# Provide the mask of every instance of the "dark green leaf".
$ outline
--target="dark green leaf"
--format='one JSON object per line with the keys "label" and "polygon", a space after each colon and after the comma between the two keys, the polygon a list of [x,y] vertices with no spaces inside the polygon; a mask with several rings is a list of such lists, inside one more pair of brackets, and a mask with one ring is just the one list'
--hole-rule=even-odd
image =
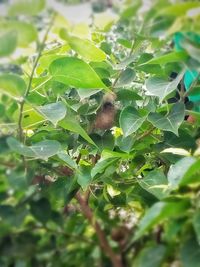
{"label": "dark green leaf", "polygon": [[174,105],[167,116],[164,116],[160,114],[156,113],[151,113],[148,117],[149,122],[150,122],[156,127],[162,130],[167,131],[173,132],[174,134],[178,135],[178,130],[184,119],[185,113],[185,107],[183,103],[178,103]]}
{"label": "dark green leaf", "polygon": [[132,106],[128,106],[123,109],[120,115],[119,124],[120,122],[120,127],[122,128],[124,136],[126,137],[135,132],[138,130],[146,119],[146,116],[141,116],[139,112],[133,107]]}

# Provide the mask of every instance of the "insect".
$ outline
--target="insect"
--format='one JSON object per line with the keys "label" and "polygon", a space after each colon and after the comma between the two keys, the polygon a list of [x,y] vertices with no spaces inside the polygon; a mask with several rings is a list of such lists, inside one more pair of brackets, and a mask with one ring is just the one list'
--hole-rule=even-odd
{"label": "insect", "polygon": [[103,98],[103,102],[101,107],[97,114],[93,127],[93,129],[107,130],[111,128],[113,128],[112,127],[114,123],[116,112],[115,105],[116,95],[113,93],[107,93]]}

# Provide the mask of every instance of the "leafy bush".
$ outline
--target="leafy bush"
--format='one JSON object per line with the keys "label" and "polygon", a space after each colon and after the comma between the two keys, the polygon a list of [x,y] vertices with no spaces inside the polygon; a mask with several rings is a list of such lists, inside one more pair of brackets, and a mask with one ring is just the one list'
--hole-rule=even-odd
{"label": "leafy bush", "polygon": [[[152,1],[150,9],[143,6],[140,0],[121,3],[105,2],[103,7],[94,2],[91,23],[72,24],[53,10],[49,10],[44,0],[25,1],[17,0],[8,6],[7,16],[0,18],[0,98],[0,202],[0,266],[30,267],[53,266],[83,267],[87,266],[142,267],[198,267],[200,263],[200,152],[199,148],[200,96],[199,82],[200,60],[200,2],[194,1]],[[101,12],[108,6],[112,8],[113,13]]]}

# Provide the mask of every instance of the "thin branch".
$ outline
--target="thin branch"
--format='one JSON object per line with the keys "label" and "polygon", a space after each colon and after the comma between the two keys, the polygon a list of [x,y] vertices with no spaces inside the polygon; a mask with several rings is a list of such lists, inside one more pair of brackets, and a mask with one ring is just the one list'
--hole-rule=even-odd
{"label": "thin branch", "polygon": [[113,267],[123,267],[122,258],[121,259],[121,254],[117,254],[114,252],[107,239],[105,233],[100,226],[100,224],[96,221],[92,211],[87,202],[88,201],[84,199],[79,192],[78,192],[75,197],[80,205],[81,211],[83,214],[88,220],[94,228],[96,232],[97,236],[99,240],[100,245],[105,254],[109,257],[113,265]]}
{"label": "thin branch", "polygon": [[52,17],[52,18],[42,41],[40,45],[39,46],[38,50],[38,54],[33,65],[33,67],[30,76],[29,82],[28,84],[25,92],[23,98],[20,103],[20,112],[18,122],[18,127],[19,139],[22,143],[24,140],[23,129],[22,125],[23,113],[24,108],[25,100],[29,93],[31,89],[33,79],[36,67],[37,67],[38,63],[44,49],[47,38],[50,30],[53,24],[55,17],[55,13]]}

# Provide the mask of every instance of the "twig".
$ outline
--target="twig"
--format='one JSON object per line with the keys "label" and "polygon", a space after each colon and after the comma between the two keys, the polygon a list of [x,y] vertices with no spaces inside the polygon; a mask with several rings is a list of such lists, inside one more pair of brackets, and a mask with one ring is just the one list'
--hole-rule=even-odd
{"label": "twig", "polygon": [[122,261],[121,254],[116,254],[113,250],[108,241],[104,232],[101,228],[99,223],[96,221],[92,211],[87,202],[88,201],[84,199],[79,192],[78,192],[75,197],[80,205],[81,211],[83,214],[88,220],[94,228],[98,237],[100,245],[105,254],[109,257],[113,265],[113,267],[123,267],[123,265]]}
{"label": "twig", "polygon": [[23,129],[22,124],[23,114],[24,106],[26,98],[28,95],[30,91],[32,84],[33,77],[40,58],[42,54],[43,49],[44,49],[47,38],[50,30],[53,24],[55,18],[55,14],[54,14],[50,22],[49,27],[48,27],[43,39],[40,45],[39,46],[38,50],[38,54],[33,65],[33,67],[30,75],[29,82],[28,84],[25,92],[23,98],[20,103],[20,112],[18,122],[18,127],[19,139],[22,143],[24,140]]}

